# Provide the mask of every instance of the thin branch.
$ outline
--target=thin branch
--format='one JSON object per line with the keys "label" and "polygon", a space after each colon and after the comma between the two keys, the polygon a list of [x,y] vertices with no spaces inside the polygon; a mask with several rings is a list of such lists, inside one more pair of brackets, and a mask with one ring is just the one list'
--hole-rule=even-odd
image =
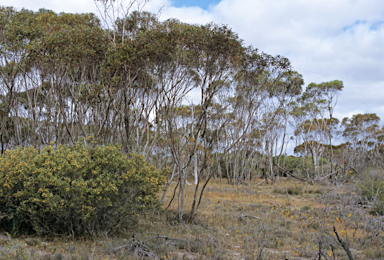
{"label": "thin branch", "polygon": [[180,182],[180,179],[177,183],[177,184],[174,190],[173,196],[170,202],[169,201],[169,205],[165,208],[168,209],[169,208],[175,197],[176,191],[178,186]]}

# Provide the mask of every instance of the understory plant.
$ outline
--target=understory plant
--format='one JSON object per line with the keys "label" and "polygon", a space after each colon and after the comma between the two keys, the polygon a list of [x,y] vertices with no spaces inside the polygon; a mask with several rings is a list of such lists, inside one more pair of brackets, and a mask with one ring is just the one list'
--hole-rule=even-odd
{"label": "understory plant", "polygon": [[119,146],[113,145],[90,147],[78,142],[76,145],[68,146],[60,145],[55,148],[50,144],[39,151],[32,147],[10,150],[0,157],[0,229],[14,234],[31,233],[39,235],[46,234],[68,234],[74,236],[104,232],[112,232],[131,225],[140,211],[158,205],[157,193],[161,188],[164,178],[164,174],[147,163],[142,156],[134,154],[128,156],[122,153]]}

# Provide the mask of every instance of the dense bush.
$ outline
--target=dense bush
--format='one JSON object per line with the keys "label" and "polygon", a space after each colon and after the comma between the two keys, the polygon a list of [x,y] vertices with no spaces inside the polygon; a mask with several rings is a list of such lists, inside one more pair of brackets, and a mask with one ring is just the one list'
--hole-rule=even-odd
{"label": "dense bush", "polygon": [[157,192],[160,190],[164,175],[158,170],[146,163],[142,156],[133,155],[129,158],[120,152],[119,147],[111,145],[92,148],[79,143],[71,147],[59,146],[55,149],[50,145],[43,148],[40,152],[34,148],[19,148],[5,153],[0,159],[0,228],[14,234],[26,233],[47,234],[69,234],[74,235],[95,234],[101,232],[110,232],[132,223],[139,211],[149,206],[158,205]]}
{"label": "dense bush", "polygon": [[[305,157],[286,156],[282,155],[280,158],[280,166],[284,167],[284,168],[292,174],[297,175],[295,176],[305,177],[307,176],[307,171],[309,171],[308,174],[311,176],[315,175],[313,162],[312,161],[312,157],[309,156]],[[323,158],[319,158],[318,163],[319,167],[326,166],[327,168],[328,162],[327,160]]]}
{"label": "dense bush", "polygon": [[374,215],[378,214],[380,215],[384,215],[384,183],[383,170],[379,169],[371,168],[366,171],[361,177],[361,179],[357,187],[363,200],[367,200],[372,202],[372,205],[370,209],[370,213]]}

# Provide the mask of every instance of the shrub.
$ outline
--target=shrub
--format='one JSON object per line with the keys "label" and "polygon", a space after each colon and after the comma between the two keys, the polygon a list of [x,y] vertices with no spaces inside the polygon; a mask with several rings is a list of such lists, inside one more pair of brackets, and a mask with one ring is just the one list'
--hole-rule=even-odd
{"label": "shrub", "polygon": [[307,205],[305,205],[301,207],[300,210],[302,211],[306,211],[311,210],[311,206]]}
{"label": "shrub", "polygon": [[112,232],[133,222],[137,214],[146,207],[158,205],[157,194],[164,180],[163,173],[146,163],[142,156],[132,154],[129,159],[126,155],[122,154],[118,146],[114,145],[91,147],[79,143],[73,146],[68,147],[61,145],[54,149],[52,145],[44,147],[40,152],[34,148],[19,148],[6,152],[0,159],[0,228],[14,234],[27,233],[45,234],[56,233],[75,235],[93,234],[101,232]]}
{"label": "shrub", "polygon": [[384,184],[383,171],[378,169],[370,169],[365,173],[364,173],[361,180],[357,186],[363,199],[364,200],[368,200],[374,202],[370,209],[370,213],[374,215],[378,214],[383,216],[384,212]]}
{"label": "shrub", "polygon": [[[302,157],[288,156],[284,155],[280,157],[280,165],[286,169],[286,170],[292,174],[299,176],[306,177],[308,172],[311,177],[315,174],[314,170],[314,166],[312,161],[312,157],[308,156]],[[319,160],[318,164],[321,168],[322,166],[327,167],[328,163],[328,161],[327,160],[323,158],[319,158]],[[283,174],[282,170],[279,174]]]}
{"label": "shrub", "polygon": [[302,195],[303,193],[303,187],[301,186],[296,185],[292,187],[288,187],[288,191],[287,189],[289,195]]}
{"label": "shrub", "polygon": [[298,185],[294,185],[296,186],[285,188],[275,188],[273,191],[273,193],[283,194],[296,195],[302,195],[303,193],[303,187]]}

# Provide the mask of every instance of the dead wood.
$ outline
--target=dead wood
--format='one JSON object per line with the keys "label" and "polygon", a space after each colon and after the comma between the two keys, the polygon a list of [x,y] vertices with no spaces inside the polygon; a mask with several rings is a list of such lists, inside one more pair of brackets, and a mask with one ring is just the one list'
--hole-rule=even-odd
{"label": "dead wood", "polygon": [[248,215],[241,214],[240,218],[239,218],[241,222],[242,220],[243,222],[244,218],[249,217],[247,218],[261,219],[260,217],[259,217]]}
{"label": "dead wood", "polygon": [[353,256],[349,248],[349,247],[345,241],[341,238],[339,236],[336,230],[335,226],[333,226],[333,230],[335,234],[338,241],[344,250],[347,254],[347,255],[350,260],[354,260]]}
{"label": "dead wood", "polygon": [[278,167],[281,171],[282,169],[284,174],[285,173],[290,176],[301,181],[309,183],[309,184],[313,184],[313,181],[309,180],[304,178],[298,177],[292,174],[287,170],[284,168],[280,166],[275,163],[273,164]]}
{"label": "dead wood", "polygon": [[189,243],[190,241],[188,240],[173,238],[165,236],[159,235],[155,235],[157,236],[152,236],[147,238],[144,240],[140,240],[134,236],[133,236],[127,244],[117,247],[116,247],[111,250],[115,252],[124,249],[133,252],[137,255],[144,256],[144,257],[157,258],[157,256],[149,246],[147,245],[149,241],[156,239],[163,239],[167,241],[180,241]]}

